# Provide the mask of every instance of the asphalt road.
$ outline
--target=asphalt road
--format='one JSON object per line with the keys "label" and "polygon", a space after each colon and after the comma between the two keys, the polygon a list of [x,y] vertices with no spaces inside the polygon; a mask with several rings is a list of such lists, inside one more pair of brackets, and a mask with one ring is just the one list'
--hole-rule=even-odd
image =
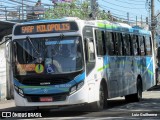
{"label": "asphalt road", "polygon": [[[12,100],[13,101],[0,102],[0,112],[11,112],[13,115],[15,120],[16,119],[22,119],[20,115],[20,117],[16,117],[17,114],[18,116],[18,113],[23,113],[23,115],[35,113],[40,113],[39,116],[35,117],[36,116],[29,118],[31,119],[66,119],[70,120],[78,119],[82,119],[86,120],[95,119],[105,120],[105,119],[109,120],[116,119],[126,120],[130,119],[143,120],[141,119],[147,120],[158,119],[160,120],[160,86],[158,86],[148,91],[143,92],[143,98],[141,102],[127,103],[123,97],[121,97],[113,99],[109,99],[108,102],[108,107],[101,111],[97,112],[92,112],[92,110],[86,109],[88,108],[84,105],[76,106],[72,106],[64,108],[57,108],[51,109],[48,111],[40,111],[33,107],[15,107],[14,105],[14,101]],[[22,117],[25,118],[25,117],[26,116]],[[5,119],[7,118],[2,118]],[[9,118],[12,119],[14,118]]]}

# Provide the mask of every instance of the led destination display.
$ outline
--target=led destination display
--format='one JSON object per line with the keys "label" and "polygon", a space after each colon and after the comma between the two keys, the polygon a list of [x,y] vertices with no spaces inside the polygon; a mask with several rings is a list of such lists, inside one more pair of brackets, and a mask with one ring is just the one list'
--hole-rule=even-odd
{"label": "led destination display", "polygon": [[21,25],[16,27],[15,30],[14,34],[17,35],[21,35],[32,34],[36,34],[49,33],[53,33],[66,32],[70,32],[74,31],[73,32],[78,30],[77,24],[74,22],[64,22],[66,23],[60,22],[62,23],[49,23],[37,24],[25,25]]}

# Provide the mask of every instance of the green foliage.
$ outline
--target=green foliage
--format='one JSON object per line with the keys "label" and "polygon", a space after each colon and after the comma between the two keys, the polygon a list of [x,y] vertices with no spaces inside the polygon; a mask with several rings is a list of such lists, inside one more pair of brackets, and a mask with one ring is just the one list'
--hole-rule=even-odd
{"label": "green foliage", "polygon": [[[92,12],[90,7],[90,3],[87,1],[83,1],[82,4],[79,0],[75,0],[71,3],[58,3],[52,8],[48,9],[45,13],[45,19],[54,19],[66,17],[77,17],[81,19],[91,19],[91,14]],[[105,20],[103,19],[108,20],[108,14],[98,8],[97,9],[97,19],[103,20]],[[78,4],[79,3],[81,4]]]}

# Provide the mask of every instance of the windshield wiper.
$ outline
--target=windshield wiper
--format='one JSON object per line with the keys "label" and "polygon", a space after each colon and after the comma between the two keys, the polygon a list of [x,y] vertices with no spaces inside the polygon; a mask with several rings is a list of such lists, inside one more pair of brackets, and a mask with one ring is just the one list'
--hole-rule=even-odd
{"label": "windshield wiper", "polygon": [[28,40],[28,41],[31,45],[32,46],[34,51],[35,51],[38,56],[40,56],[40,54],[36,48],[33,44],[29,36],[28,37],[27,35],[26,40]]}
{"label": "windshield wiper", "polygon": [[[55,45],[55,47],[53,49],[55,53],[54,54],[56,54],[59,47],[60,45],[61,40],[63,40],[64,36],[63,34],[60,34],[59,38],[58,39]],[[53,54],[53,53],[52,54]]]}

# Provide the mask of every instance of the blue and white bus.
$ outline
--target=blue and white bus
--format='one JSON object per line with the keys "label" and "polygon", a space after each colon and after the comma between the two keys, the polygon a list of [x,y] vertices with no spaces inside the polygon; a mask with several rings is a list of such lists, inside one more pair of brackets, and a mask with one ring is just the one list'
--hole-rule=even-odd
{"label": "blue and white bus", "polygon": [[95,20],[87,21],[76,18],[62,18],[64,19],[48,20],[40,20],[16,24],[13,29],[11,47],[12,45],[12,66],[14,89],[14,98],[17,106],[59,106],[83,104],[89,104],[96,110],[103,109],[106,104],[108,99],[120,96],[124,96],[127,101],[140,101],[142,97],[142,92],[148,89],[156,84],[155,75],[154,51],[150,31],[135,28],[123,23],[115,23],[103,20]]}

